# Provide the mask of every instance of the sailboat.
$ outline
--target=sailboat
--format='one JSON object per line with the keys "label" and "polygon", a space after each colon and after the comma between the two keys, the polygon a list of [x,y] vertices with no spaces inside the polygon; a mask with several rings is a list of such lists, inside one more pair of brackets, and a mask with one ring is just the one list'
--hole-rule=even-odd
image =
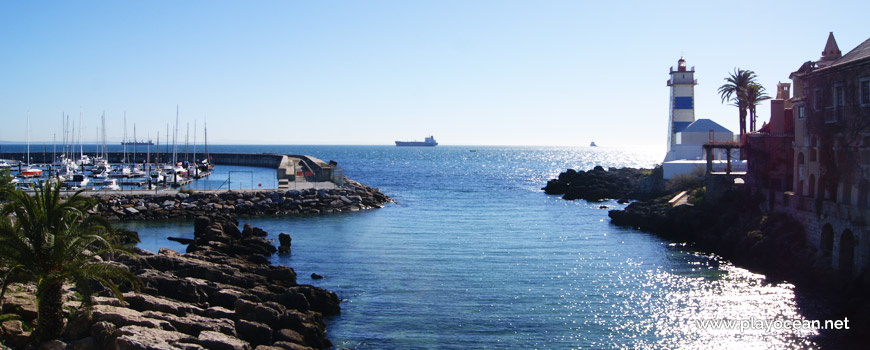
{"label": "sailboat", "polygon": [[30,131],[30,125],[29,112],[27,115],[26,135],[27,145],[27,159],[26,157],[27,168],[20,169],[19,176],[28,178],[31,177],[39,177],[43,174],[41,169],[32,167],[30,163],[30,143],[29,139]]}

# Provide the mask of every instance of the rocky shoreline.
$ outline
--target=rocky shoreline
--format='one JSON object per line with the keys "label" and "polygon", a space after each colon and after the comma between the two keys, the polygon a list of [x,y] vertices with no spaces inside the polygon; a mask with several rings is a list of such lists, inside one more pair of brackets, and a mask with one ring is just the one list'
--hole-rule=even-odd
{"label": "rocky shoreline", "polygon": [[694,249],[714,253],[738,265],[763,274],[771,281],[788,281],[796,285],[801,292],[814,298],[826,300],[824,308],[815,307],[811,310],[813,319],[842,319],[846,317],[853,322],[851,331],[822,331],[819,341],[837,347],[846,344],[866,344],[870,333],[870,300],[865,296],[870,287],[868,278],[851,279],[832,269],[826,259],[806,244],[805,231],[800,223],[786,214],[766,212],[762,210],[763,199],[742,188],[727,191],[721,194],[715,202],[707,200],[697,201],[699,205],[686,205],[672,206],[667,196],[651,200],[634,202],[622,210],[611,210],[608,214],[614,225],[631,227],[658,235],[670,240],[688,243]]}
{"label": "rocky shoreline", "polygon": [[[123,304],[106,291],[99,293],[91,310],[92,317],[88,319],[74,293],[68,293],[64,309],[74,310],[61,339],[40,345],[38,349],[105,349],[128,350],[165,349],[224,349],[231,350],[324,349],[333,346],[327,338],[323,317],[340,313],[339,299],[334,293],[314,286],[297,284],[295,272],[289,267],[270,265],[268,257],[278,250],[265,238],[266,232],[246,224],[240,230],[235,219],[215,215],[196,217],[194,225],[194,238],[184,255],[166,248],[155,254],[134,248],[134,255],[102,256],[124,266],[143,282],[138,292],[126,285]],[[6,298],[4,313],[18,312],[22,319],[2,322],[3,340],[9,346],[25,348],[29,333],[23,331],[22,322],[36,314],[27,312],[26,303],[17,302],[13,293]]]}
{"label": "rocky shoreline", "polygon": [[340,188],[329,189],[251,191],[197,192],[187,193],[181,192],[169,195],[134,195],[126,194],[96,195],[100,202],[97,208],[99,214],[113,221],[142,220],[181,218],[191,219],[202,215],[217,214],[239,216],[286,215],[313,215],[343,212],[352,212],[382,207],[386,203],[390,202],[389,198],[378,190],[347,179],[346,184]]}
{"label": "rocky shoreline", "polygon": [[560,173],[556,179],[549,180],[543,189],[547,194],[556,195],[563,195],[563,199],[570,200],[583,199],[589,201],[602,201],[608,199],[616,199],[622,202],[634,199],[649,199],[664,195],[665,187],[660,167],[653,169],[619,168],[610,168],[606,170],[600,166],[596,166],[592,170],[579,172],[573,169]]}

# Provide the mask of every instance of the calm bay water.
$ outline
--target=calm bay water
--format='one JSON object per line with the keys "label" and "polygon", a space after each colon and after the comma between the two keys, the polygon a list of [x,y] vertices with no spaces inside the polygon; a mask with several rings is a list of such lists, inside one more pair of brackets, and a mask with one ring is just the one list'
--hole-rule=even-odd
{"label": "calm bay water", "polygon": [[[341,315],[328,318],[328,335],[338,348],[370,349],[571,348],[738,348],[803,348],[816,346],[808,338],[816,332],[786,330],[710,330],[699,328],[697,321],[727,319],[804,319],[793,285],[766,283],[764,277],[734,266],[714,256],[702,254],[643,232],[611,225],[603,206],[621,208],[616,202],[566,201],[539,191],[546,181],[567,168],[588,169],[596,165],[649,167],[661,159],[659,154],[598,148],[474,147],[400,148],[385,146],[211,146],[212,151],[308,153],[323,160],[336,160],[350,178],[380,189],[397,202],[382,209],[355,213],[310,217],[275,217],[242,219],[269,232],[272,238],[285,231],[293,237],[292,255],[273,257],[273,262],[294,267],[299,281],[335,291],[343,301]],[[183,251],[183,247],[163,238],[167,236],[190,236],[193,230],[190,221],[128,224],[142,236],[141,248],[154,251],[163,246]],[[265,179],[274,175],[273,169],[237,169]],[[326,276],[321,280],[309,280],[312,272]]]}

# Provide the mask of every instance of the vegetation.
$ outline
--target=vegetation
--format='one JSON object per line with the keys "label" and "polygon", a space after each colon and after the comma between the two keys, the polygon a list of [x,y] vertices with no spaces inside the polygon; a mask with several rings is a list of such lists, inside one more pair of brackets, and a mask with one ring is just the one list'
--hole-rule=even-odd
{"label": "vegetation", "polygon": [[691,172],[677,175],[668,180],[667,185],[667,190],[670,192],[676,192],[685,190],[690,191],[704,186],[705,169],[697,168]]}
{"label": "vegetation", "polygon": [[740,134],[741,138],[746,132],[746,124],[747,112],[751,112],[753,117],[750,131],[754,131],[755,122],[754,117],[755,106],[760,102],[768,98],[764,93],[764,88],[756,82],[757,76],[753,71],[735,68],[734,72],[724,79],[726,83],[719,87],[718,91],[723,102],[730,101],[733,105],[738,107],[739,114]]}
{"label": "vegetation", "polygon": [[12,182],[13,177],[11,175],[11,171],[7,168],[3,168],[5,169],[0,169],[0,200],[4,199],[3,194],[6,190],[10,190],[14,188],[14,184]]}
{"label": "vegetation", "polygon": [[756,130],[756,121],[757,119],[756,108],[759,103],[770,98],[765,92],[765,88],[759,84],[751,83],[744,92],[744,98],[748,108],[750,123],[749,131],[751,132]]}
{"label": "vegetation", "polygon": [[36,283],[38,308],[37,325],[34,333],[38,341],[54,339],[60,336],[64,323],[62,310],[64,282],[74,282],[84,299],[83,303],[88,305],[92,292],[91,283],[96,282],[112,291],[121,300],[121,294],[115,281],[125,281],[137,286],[140,282],[132,273],[100,258],[100,254],[115,252],[130,253],[121,240],[138,241],[133,233],[114,230],[104,218],[87,213],[95,204],[95,200],[80,195],[81,191],[64,200],[60,197],[59,185],[44,183],[36,187],[32,196],[21,191],[6,189],[2,192],[8,201],[0,210],[0,264],[8,269],[3,282],[3,288],[10,281]]}

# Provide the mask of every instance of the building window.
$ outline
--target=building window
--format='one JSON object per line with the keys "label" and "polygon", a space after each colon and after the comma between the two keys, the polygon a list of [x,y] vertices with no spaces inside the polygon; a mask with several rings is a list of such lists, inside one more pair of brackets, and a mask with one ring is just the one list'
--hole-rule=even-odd
{"label": "building window", "polygon": [[865,106],[870,105],[870,78],[864,78],[859,80],[859,88],[860,102],[861,106]]}
{"label": "building window", "polygon": [[836,120],[841,120],[843,115],[845,104],[845,90],[843,84],[839,84],[834,86],[834,111]]}
{"label": "building window", "polygon": [[813,108],[816,112],[817,111],[821,110],[822,106],[822,100],[821,102],[822,96],[822,91],[819,89],[815,89],[813,93]]}
{"label": "building window", "polygon": [[806,114],[805,113],[805,106],[801,105],[798,107],[797,108],[797,113],[798,119],[805,119]]}

